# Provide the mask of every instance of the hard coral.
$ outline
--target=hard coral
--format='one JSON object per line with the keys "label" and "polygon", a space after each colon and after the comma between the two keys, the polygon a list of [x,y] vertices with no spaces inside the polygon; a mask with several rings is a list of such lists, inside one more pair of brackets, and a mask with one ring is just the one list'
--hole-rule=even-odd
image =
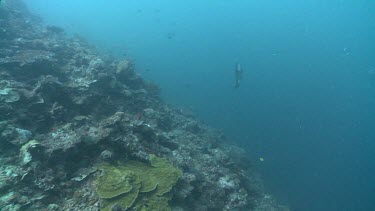
{"label": "hard coral", "polygon": [[102,210],[110,210],[115,207],[120,207],[125,210],[131,207],[135,208],[138,210],[170,210],[168,202],[171,198],[170,191],[174,186],[179,178],[182,174],[180,170],[171,165],[166,159],[158,157],[154,155],[150,155],[151,164],[135,161],[127,161],[116,166],[106,163],[99,164],[97,168],[103,172],[96,181],[97,185],[97,192],[102,202]]}

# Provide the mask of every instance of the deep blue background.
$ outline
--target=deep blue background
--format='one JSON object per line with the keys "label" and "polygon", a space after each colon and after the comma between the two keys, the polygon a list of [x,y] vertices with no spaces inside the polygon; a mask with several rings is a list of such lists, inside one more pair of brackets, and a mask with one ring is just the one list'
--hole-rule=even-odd
{"label": "deep blue background", "polygon": [[[202,120],[224,131],[228,139],[246,148],[263,177],[267,190],[295,210],[374,210],[375,203],[375,2],[371,0],[356,1],[342,0],[309,0],[305,1],[291,0],[280,1],[262,0],[216,0],[199,1],[135,0],[89,1],[25,0],[33,11],[41,15],[47,23],[65,27],[69,33],[77,33],[86,38],[93,44],[120,57],[127,57],[135,61],[137,72],[146,78],[160,84],[167,102],[190,108],[196,111]],[[239,61],[245,70],[243,81],[239,90],[234,90],[234,64]],[[264,158],[264,162],[259,161],[260,156]]]}

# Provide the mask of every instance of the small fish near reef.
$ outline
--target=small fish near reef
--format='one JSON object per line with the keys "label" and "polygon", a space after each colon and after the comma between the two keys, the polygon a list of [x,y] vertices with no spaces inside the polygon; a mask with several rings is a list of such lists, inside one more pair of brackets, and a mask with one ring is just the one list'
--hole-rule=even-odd
{"label": "small fish near reef", "polygon": [[235,87],[237,90],[240,86],[240,83],[243,77],[243,71],[241,65],[238,63],[236,63],[235,72]]}
{"label": "small fish near reef", "polygon": [[136,118],[136,119],[140,121],[141,119],[142,121],[142,117],[143,115],[141,111],[139,111],[138,113],[137,111]]}

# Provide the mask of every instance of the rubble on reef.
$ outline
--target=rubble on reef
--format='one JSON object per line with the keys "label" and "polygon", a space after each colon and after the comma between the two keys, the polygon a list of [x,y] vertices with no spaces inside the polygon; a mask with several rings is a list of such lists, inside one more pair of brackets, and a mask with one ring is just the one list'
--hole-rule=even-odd
{"label": "rubble on reef", "polygon": [[158,87],[145,81],[135,73],[133,63],[128,60],[119,61],[108,56],[102,55],[80,38],[69,37],[58,27],[44,25],[36,18],[27,13],[19,0],[1,1],[0,12],[0,190],[0,210],[185,210],[288,210],[281,206],[270,196],[264,193],[260,182],[241,149],[226,144],[223,135],[201,123],[193,116],[180,109],[169,106],[160,100]]}

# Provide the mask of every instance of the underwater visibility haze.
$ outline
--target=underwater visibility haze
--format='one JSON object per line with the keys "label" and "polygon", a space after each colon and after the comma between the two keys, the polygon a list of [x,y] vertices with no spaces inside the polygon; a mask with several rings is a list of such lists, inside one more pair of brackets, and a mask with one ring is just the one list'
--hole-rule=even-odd
{"label": "underwater visibility haze", "polygon": [[[63,29],[68,36],[78,35],[97,48],[100,53],[110,55],[119,60],[126,59],[132,64],[138,77],[151,81],[160,87],[163,102],[192,111],[208,125],[221,130],[225,136],[225,144],[236,145],[245,150],[252,163],[252,168],[260,172],[265,192],[275,197],[280,204],[284,204],[292,210],[375,210],[375,2],[370,0],[356,1],[342,0],[270,1],[238,0],[178,1],[156,0],[98,0],[94,1],[74,0],[61,1],[53,0],[24,0],[30,12],[41,17],[45,25]],[[171,172],[172,184],[164,184],[166,189],[172,189],[182,172],[165,161],[153,160],[163,166],[151,174],[156,176],[166,169]],[[200,168],[189,169],[187,158],[179,163],[177,156],[184,157],[180,150],[170,161],[178,167],[192,174],[181,176],[184,182]],[[137,122],[156,115],[141,103],[151,103],[143,98],[130,106],[142,105],[145,112],[141,113],[133,109]],[[197,144],[195,153],[207,150],[187,135],[188,142],[162,144],[172,151],[183,145]],[[240,197],[236,195],[237,199],[222,205],[224,210],[241,209]],[[134,96],[140,79],[132,80],[124,79]],[[151,134],[154,129],[148,129],[148,124],[137,126],[134,133]],[[108,196],[98,191],[106,207]],[[194,185],[207,179],[199,180],[201,174],[197,173]],[[111,171],[113,167],[100,166],[102,171]],[[130,187],[142,193],[138,183]],[[144,152],[156,150],[146,144]],[[193,200],[192,204],[214,206]],[[135,172],[140,171],[135,166],[144,164],[132,163]],[[242,190],[243,183],[238,182],[235,187]],[[173,132],[173,123],[165,128]],[[216,162],[223,164],[225,159],[218,158]],[[164,139],[176,137],[179,132]],[[183,199],[181,191],[176,198]],[[182,181],[175,186],[180,190]],[[241,67],[241,75],[235,73]],[[140,180],[139,184],[151,182]],[[170,199],[162,198],[166,204]],[[119,121],[120,117],[110,117]]]}

